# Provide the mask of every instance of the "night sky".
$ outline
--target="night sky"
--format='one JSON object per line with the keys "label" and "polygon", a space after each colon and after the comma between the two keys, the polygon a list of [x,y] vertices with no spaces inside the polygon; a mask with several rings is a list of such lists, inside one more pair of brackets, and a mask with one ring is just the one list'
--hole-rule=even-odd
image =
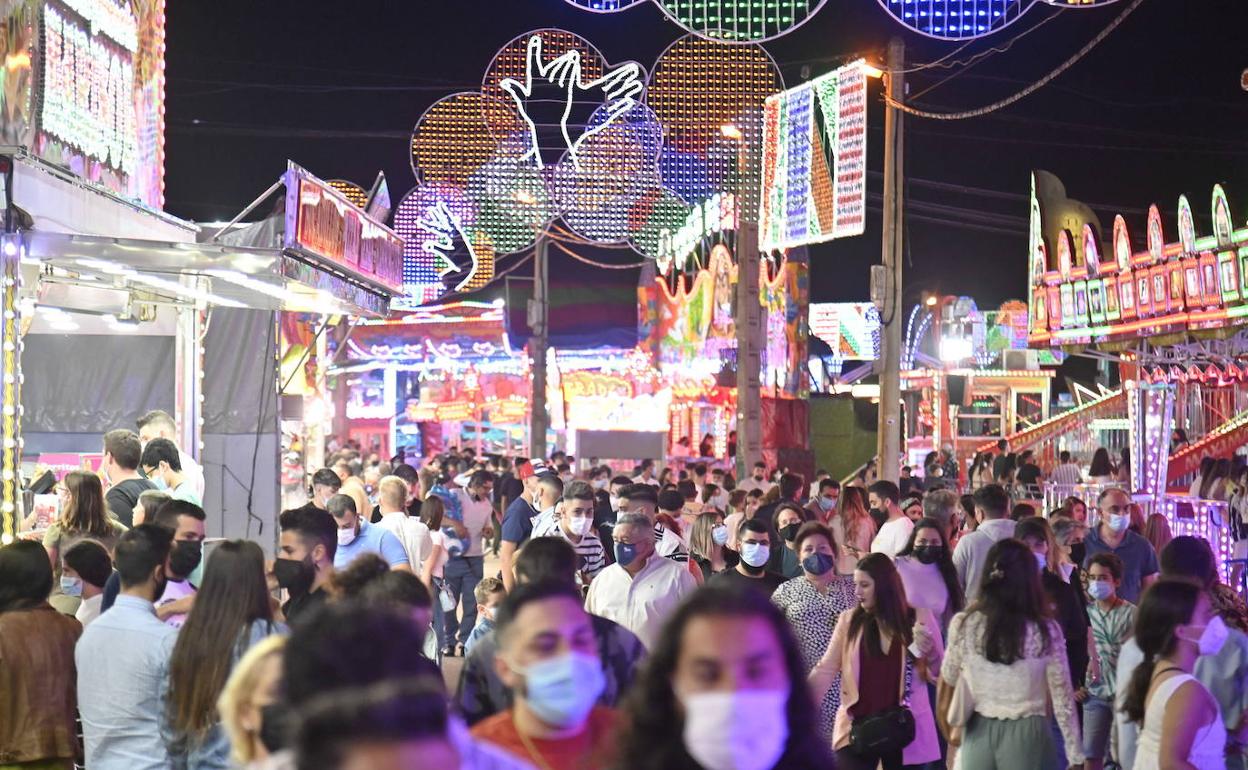
{"label": "night sky", "polygon": [[[585,13],[559,0],[415,0],[343,3],[179,0],[169,7],[167,210],[196,220],[229,219],[278,177],[289,157],[323,178],[347,178],[367,187],[378,169],[385,169],[395,202],[414,185],[407,148],[412,128],[429,103],[456,90],[475,90],[496,49],[517,35],[542,26],[559,26],[587,37],[612,61],[634,59],[647,66],[683,32],[648,2],[614,16]],[[909,198],[907,301],[915,301],[923,288],[974,296],[982,308],[1025,295],[1028,171],[1042,167],[1063,178],[1070,196],[1091,204],[1107,229],[1120,212],[1141,239],[1147,204],[1158,202],[1172,241],[1178,194],[1191,197],[1200,234],[1209,231],[1209,192],[1216,181],[1225,184],[1237,225],[1248,212],[1248,94],[1240,88],[1240,74],[1248,64],[1248,4],[1240,0],[1147,0],[1109,38],[1066,73],[1031,97],[986,117],[951,122],[906,118]],[[1014,25],[964,49],[952,59],[962,60],[1006,43],[1050,16],[1056,17],[971,68],[932,68],[910,74],[910,96],[930,109],[953,110],[979,107],[1029,85],[1083,46],[1128,5],[1124,0],[1106,7],[1058,12],[1039,6]],[[810,22],[788,36],[766,44],[790,87],[857,53],[881,61],[890,35],[904,38],[910,65],[936,60],[959,46],[904,31],[874,0],[830,0]],[[865,235],[812,248],[814,301],[867,300],[868,265],[879,261],[883,119],[878,85],[872,84],[868,196],[877,195]]]}

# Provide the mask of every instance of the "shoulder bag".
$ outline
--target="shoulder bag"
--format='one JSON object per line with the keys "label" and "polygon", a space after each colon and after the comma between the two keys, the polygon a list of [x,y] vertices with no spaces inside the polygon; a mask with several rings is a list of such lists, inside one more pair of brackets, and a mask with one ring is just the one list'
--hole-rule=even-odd
{"label": "shoulder bag", "polygon": [[850,733],[850,746],[859,755],[876,756],[901,751],[915,739],[916,727],[914,716],[909,707],[913,682],[914,670],[913,658],[903,646],[904,666],[904,690],[901,705],[853,721]]}

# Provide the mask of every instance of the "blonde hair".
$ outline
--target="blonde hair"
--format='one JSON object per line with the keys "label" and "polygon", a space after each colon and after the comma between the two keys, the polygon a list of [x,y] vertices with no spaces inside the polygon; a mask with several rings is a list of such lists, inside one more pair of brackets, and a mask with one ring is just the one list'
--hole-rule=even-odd
{"label": "blonde hair", "polygon": [[230,741],[233,759],[240,765],[246,765],[256,759],[255,745],[259,738],[241,725],[242,711],[253,704],[264,664],[273,656],[283,654],[286,640],[283,636],[274,635],[265,638],[251,647],[238,661],[228,679],[217,702],[217,709],[222,724]]}
{"label": "blonde hair", "polygon": [[409,491],[408,486],[400,477],[389,475],[380,479],[377,484],[377,490],[379,501],[384,501],[388,506],[402,510],[406,504]]}
{"label": "blonde hair", "polygon": [[373,507],[361,482],[354,477],[350,477],[342,486],[339,491],[339,494],[347,495],[353,499],[356,505],[356,511],[363,521],[367,522],[370,518]]}

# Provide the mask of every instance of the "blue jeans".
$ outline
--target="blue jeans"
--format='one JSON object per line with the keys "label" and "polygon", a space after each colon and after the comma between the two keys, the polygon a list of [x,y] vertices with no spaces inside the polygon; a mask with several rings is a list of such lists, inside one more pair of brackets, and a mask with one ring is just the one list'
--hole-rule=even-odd
{"label": "blue jeans", "polygon": [[475,625],[477,611],[474,590],[483,577],[483,556],[457,556],[449,559],[444,568],[444,579],[455,597],[458,605],[462,605],[463,611],[462,624],[455,610],[444,613],[444,644],[449,646],[455,642],[458,636],[458,643],[463,645]]}

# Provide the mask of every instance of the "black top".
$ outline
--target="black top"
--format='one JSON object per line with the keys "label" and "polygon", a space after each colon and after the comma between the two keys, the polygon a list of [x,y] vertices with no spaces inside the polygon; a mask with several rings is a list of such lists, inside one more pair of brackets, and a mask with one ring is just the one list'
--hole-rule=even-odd
{"label": "black top", "polygon": [[299,622],[301,618],[310,616],[320,607],[325,604],[328,598],[328,592],[321,588],[299,596],[292,596],[282,608],[288,625],[293,625]]}
{"label": "black top", "polygon": [[753,578],[745,576],[738,570],[734,568],[715,574],[707,583],[711,585],[728,586],[743,586],[764,592],[769,597],[786,580],[781,576],[772,572],[766,572],[759,578]]}
{"label": "black top", "polygon": [[1001,478],[1007,467],[1008,463],[1009,455],[1005,453],[1001,453],[996,456],[993,461],[992,470],[994,480]]}
{"label": "black top", "polygon": [[1020,483],[1028,485],[1036,485],[1041,475],[1041,471],[1038,465],[1029,463],[1019,468],[1016,474],[1016,480]]}
{"label": "black top", "polygon": [[122,481],[112,486],[105,495],[107,507],[118,521],[128,528],[133,527],[133,509],[138,503],[138,498],[142,492],[156,489],[155,485],[147,479],[137,478]]}
{"label": "black top", "polygon": [[[1087,646],[1087,635],[1089,624],[1085,606],[1080,597],[1080,590],[1076,585],[1066,582],[1052,572],[1045,570],[1042,574],[1042,583],[1047,595],[1054,607],[1054,615],[1065,636],[1067,657],[1072,679],[1072,686],[1076,689],[1082,687],[1089,662]],[[1071,579],[1076,581],[1080,578],[1076,573]]]}

